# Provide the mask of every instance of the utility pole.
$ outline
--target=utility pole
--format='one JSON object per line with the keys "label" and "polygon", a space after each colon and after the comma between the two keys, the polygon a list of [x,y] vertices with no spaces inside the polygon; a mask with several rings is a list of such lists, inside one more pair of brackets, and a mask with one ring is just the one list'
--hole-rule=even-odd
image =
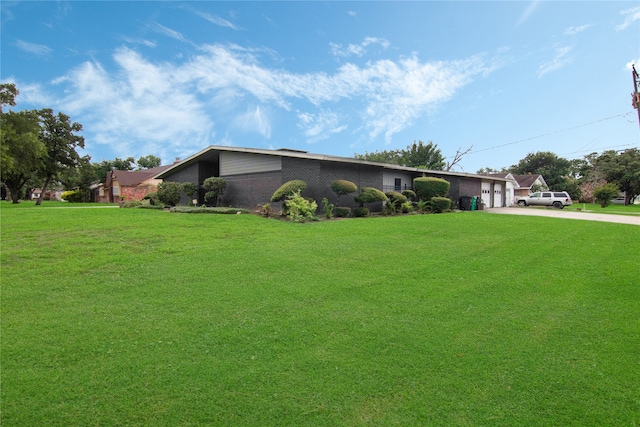
{"label": "utility pole", "polygon": [[634,92],[631,94],[632,98],[632,107],[638,111],[639,127],[640,125],[640,77],[638,73],[635,68],[635,64],[632,64],[632,73],[634,88]]}

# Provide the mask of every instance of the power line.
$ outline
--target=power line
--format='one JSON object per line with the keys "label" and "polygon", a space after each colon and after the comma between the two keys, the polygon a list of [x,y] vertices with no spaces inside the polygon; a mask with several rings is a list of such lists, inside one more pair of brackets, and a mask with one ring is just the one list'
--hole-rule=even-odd
{"label": "power line", "polygon": [[472,154],[504,147],[541,138],[560,133],[583,127],[597,123],[628,115],[634,112],[633,111],[624,113],[612,116],[601,119],[591,121],[587,123],[559,130],[536,136],[523,139],[499,145],[491,147],[478,150],[474,150],[469,153]]}

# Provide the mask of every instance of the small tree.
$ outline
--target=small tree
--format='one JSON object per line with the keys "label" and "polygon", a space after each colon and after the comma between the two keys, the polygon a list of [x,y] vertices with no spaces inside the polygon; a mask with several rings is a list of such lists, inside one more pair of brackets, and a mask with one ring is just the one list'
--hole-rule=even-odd
{"label": "small tree", "polygon": [[336,205],[339,205],[340,196],[349,194],[357,191],[357,185],[351,181],[345,180],[336,180],[331,182],[330,186],[333,192],[337,194],[338,198]]}
{"label": "small tree", "polygon": [[177,182],[165,181],[158,185],[157,190],[157,194],[158,200],[166,206],[176,206],[179,202],[181,197],[182,189],[182,184]]}
{"label": "small tree", "polygon": [[193,206],[193,200],[198,191],[198,186],[194,183],[190,182],[186,182],[182,184],[182,191],[186,194],[189,199],[189,206]]}
{"label": "small tree", "polygon": [[227,185],[227,183],[225,179],[217,177],[210,177],[205,179],[202,186],[205,191],[204,199],[207,204],[212,204],[214,207],[218,205],[219,198],[223,195]]}
{"label": "small tree", "polygon": [[620,191],[617,185],[612,183],[609,183],[596,188],[593,192],[594,197],[596,202],[598,203],[604,208],[610,205],[612,199],[618,196]]}
{"label": "small tree", "polygon": [[[362,187],[359,195],[355,196],[354,199],[360,206],[360,208],[364,208],[364,203],[386,202],[389,200],[385,194],[380,190],[370,187]],[[366,215],[360,215],[354,210],[354,216],[368,216]],[[361,210],[357,211],[361,213]]]}

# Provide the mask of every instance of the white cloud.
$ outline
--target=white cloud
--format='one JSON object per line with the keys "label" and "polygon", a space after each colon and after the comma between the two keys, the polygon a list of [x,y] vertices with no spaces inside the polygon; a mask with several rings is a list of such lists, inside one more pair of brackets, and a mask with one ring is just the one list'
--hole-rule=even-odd
{"label": "white cloud", "polygon": [[21,40],[17,40],[15,44],[19,49],[25,52],[33,54],[40,56],[47,56],[54,51],[49,47],[45,45],[31,43]]}
{"label": "white cloud", "polygon": [[348,57],[354,55],[360,57],[367,53],[367,47],[373,44],[380,45],[384,51],[391,45],[386,39],[380,38],[371,37],[367,37],[358,45],[354,44],[350,44],[344,48],[342,44],[330,43],[330,51],[334,56],[343,57]]}
{"label": "white cloud", "polygon": [[521,15],[517,21],[515,25],[517,27],[521,25],[528,20],[535,11],[537,8],[540,2],[540,0],[533,0],[535,1],[531,1],[525,10]]}
{"label": "white cloud", "polygon": [[256,107],[249,110],[242,114],[237,115],[233,121],[233,126],[245,133],[257,133],[270,140],[271,134],[271,125],[267,114],[261,110],[259,106]]}
{"label": "white cloud", "polygon": [[574,35],[586,30],[587,29],[591,27],[590,23],[576,27],[571,26],[564,31],[565,36],[566,35]]}
{"label": "white cloud", "polygon": [[330,111],[320,110],[318,114],[298,112],[298,128],[302,130],[304,135],[307,139],[307,143],[312,144],[327,139],[332,135],[340,133],[349,127],[345,124],[341,124],[338,115]]}
{"label": "white cloud", "polygon": [[626,64],[625,67],[626,70],[630,71],[632,70],[632,66],[635,65],[636,67],[636,71],[640,70],[640,58],[638,58],[636,59],[631,61]]}
{"label": "white cloud", "polygon": [[573,49],[573,46],[560,46],[555,48],[555,55],[553,59],[539,66],[537,74],[538,78],[540,78],[549,73],[555,71],[564,67],[565,66],[570,64],[573,60],[569,55]]}
{"label": "white cloud", "polygon": [[[364,130],[370,138],[384,137],[388,140],[396,133],[410,126],[415,119],[434,110],[475,79],[492,72],[498,66],[481,55],[457,61],[422,62],[415,56],[398,60],[380,60],[360,66],[349,63],[342,65],[332,73],[322,72],[299,74],[264,66],[257,55],[263,53],[230,46],[201,46],[198,52],[179,62],[157,62],[148,60],[132,49],[120,48],[112,55],[118,69],[108,71],[98,62],[86,62],[52,83],[63,87],[66,95],[57,105],[95,134],[86,144],[110,144],[115,152],[142,155],[153,153],[162,157],[168,145],[177,152],[192,152],[212,143],[216,128],[229,132],[227,126],[258,134],[267,139],[274,133],[271,118],[274,108],[287,115],[293,110],[302,136],[310,143],[326,139],[351,127]],[[337,102],[342,102],[340,116],[331,110]],[[380,43],[379,39],[367,39],[364,43]]]}
{"label": "white cloud", "polygon": [[152,27],[153,30],[157,32],[166,36],[182,42],[186,42],[187,41],[183,35],[179,32],[162,25],[158,23],[155,23]]}
{"label": "white cloud", "polygon": [[136,38],[124,37],[121,39],[128,43],[132,44],[136,44],[143,45],[147,47],[153,48],[157,47],[157,43],[154,41],[149,40],[140,38]]}
{"label": "white cloud", "polygon": [[204,19],[213,24],[222,27],[230,28],[236,30],[240,29],[232,23],[218,16],[209,14],[204,12],[197,11],[195,13]]}
{"label": "white cloud", "polygon": [[640,6],[632,8],[620,12],[620,14],[625,16],[624,22],[616,27],[616,31],[620,31],[624,30],[628,27],[635,22],[640,20]]}

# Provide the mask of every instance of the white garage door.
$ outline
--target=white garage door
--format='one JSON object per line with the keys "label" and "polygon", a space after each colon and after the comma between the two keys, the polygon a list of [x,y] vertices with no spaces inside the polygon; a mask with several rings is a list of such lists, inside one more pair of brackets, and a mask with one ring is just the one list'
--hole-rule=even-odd
{"label": "white garage door", "polygon": [[491,207],[491,183],[487,182],[482,182],[481,187],[481,199],[484,204],[486,208]]}
{"label": "white garage door", "polygon": [[502,207],[502,184],[495,183],[494,186],[494,198],[493,207]]}

